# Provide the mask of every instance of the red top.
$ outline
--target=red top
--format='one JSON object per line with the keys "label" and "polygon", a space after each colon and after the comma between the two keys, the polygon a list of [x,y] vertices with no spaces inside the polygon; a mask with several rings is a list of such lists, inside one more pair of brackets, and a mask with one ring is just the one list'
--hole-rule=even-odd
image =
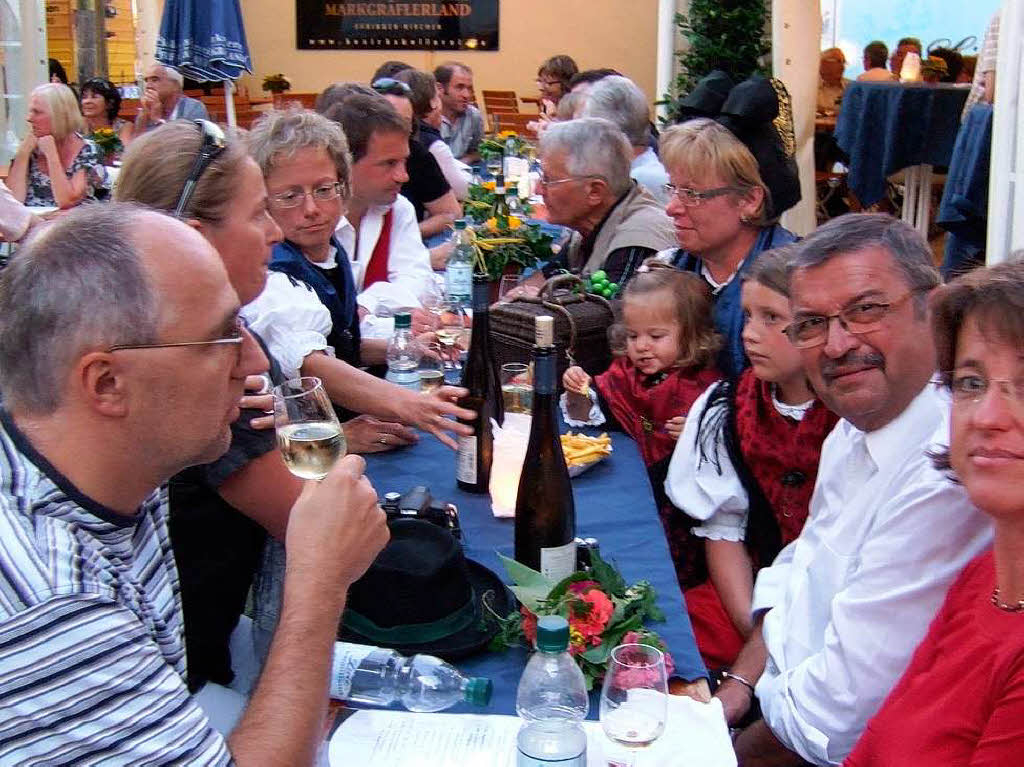
{"label": "red top", "polygon": [[665,422],[677,416],[686,416],[693,403],[720,375],[713,366],[699,370],[674,368],[661,374],[646,376],[638,371],[626,356],[614,359],[608,370],[596,377],[594,383],[605,403],[624,431],[638,443],[644,463],[648,467],[672,454],[677,441],[665,431]]}
{"label": "red top", "polygon": [[958,577],[903,676],[868,726],[843,766],[848,767],[920,767],[927,764],[948,767],[1006,767],[1024,764],[1024,614],[1001,611],[989,602],[996,578],[991,550],[972,561]]}

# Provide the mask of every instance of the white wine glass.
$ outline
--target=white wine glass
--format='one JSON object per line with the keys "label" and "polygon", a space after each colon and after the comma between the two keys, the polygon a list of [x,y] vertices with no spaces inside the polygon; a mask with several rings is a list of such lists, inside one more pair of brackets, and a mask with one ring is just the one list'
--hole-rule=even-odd
{"label": "white wine glass", "polygon": [[447,300],[442,307],[440,326],[435,333],[442,347],[444,359],[445,381],[457,385],[461,369],[461,357],[463,336],[470,325],[465,309],[460,301],[454,300]]}
{"label": "white wine glass", "polygon": [[667,716],[668,694],[667,676],[663,653],[656,648],[640,644],[624,644],[616,647],[611,652],[600,698],[600,721],[607,737],[624,748],[627,754],[627,760],[607,759],[609,767],[633,767],[636,763],[636,752],[649,746],[664,733]]}
{"label": "white wine glass", "polygon": [[429,343],[423,346],[423,352],[418,367],[420,390],[424,392],[435,391],[444,384],[444,359],[440,345],[436,343]]}
{"label": "white wine glass", "polygon": [[331,402],[320,379],[315,377],[303,377],[289,380],[275,387],[273,391],[275,428],[281,453],[289,472],[302,479],[319,480],[326,476],[337,460],[345,453],[346,446],[344,434]]}

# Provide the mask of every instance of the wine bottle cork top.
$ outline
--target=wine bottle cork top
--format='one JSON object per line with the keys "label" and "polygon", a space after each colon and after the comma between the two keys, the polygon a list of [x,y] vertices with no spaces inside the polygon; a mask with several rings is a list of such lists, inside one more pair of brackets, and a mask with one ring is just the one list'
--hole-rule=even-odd
{"label": "wine bottle cork top", "polygon": [[540,315],[535,318],[535,341],[537,346],[542,347],[549,347],[554,345],[554,317],[546,315]]}

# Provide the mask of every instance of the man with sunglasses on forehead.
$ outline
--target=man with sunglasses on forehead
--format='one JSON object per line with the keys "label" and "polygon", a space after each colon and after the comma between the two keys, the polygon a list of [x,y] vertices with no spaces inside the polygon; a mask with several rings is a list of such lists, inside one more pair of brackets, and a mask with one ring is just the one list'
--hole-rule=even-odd
{"label": "man with sunglasses on forehead", "polygon": [[348,584],[361,575],[388,538],[386,524],[358,456],[345,456],[321,483],[309,483],[291,509],[287,527],[289,562],[286,603],[269,659],[243,715],[225,739],[186,689],[186,655],[178,573],[169,537],[167,492],[161,485],[186,467],[216,460],[227,449],[246,377],[264,371],[268,360],[239,319],[240,302],[220,256],[202,235],[182,221],[129,204],[112,203],[82,208],[53,223],[20,252],[0,277],[0,724],[0,764],[311,764],[323,735],[332,647]]}
{"label": "man with sunglasses on forehead", "polygon": [[881,214],[850,214],[827,222],[798,245],[789,268],[793,322],[784,330],[801,353],[807,377],[824,403],[843,419],[826,439],[806,525],[799,536],[757,575],[752,606],[754,632],[717,691],[731,725],[746,715],[756,694],[763,717],[739,733],[734,743],[741,765],[840,765],[908,663],[956,574],[991,541],[991,532],[982,515],[971,506],[963,489],[933,467],[929,447],[947,443],[949,403],[934,381],[936,357],[930,333],[928,295],[940,283],[927,242],[908,224]]}

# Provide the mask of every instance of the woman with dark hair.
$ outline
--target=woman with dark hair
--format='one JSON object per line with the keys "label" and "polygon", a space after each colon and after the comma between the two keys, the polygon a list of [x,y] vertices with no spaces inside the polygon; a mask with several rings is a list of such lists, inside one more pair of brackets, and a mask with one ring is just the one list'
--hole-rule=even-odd
{"label": "woman with dark hair", "polygon": [[952,392],[949,449],[934,456],[938,466],[951,470],[954,480],[963,484],[972,503],[991,518],[994,526],[993,546],[968,564],[954,584],[902,677],[866,729],[844,765],[850,767],[932,765],[955,767],[1019,764],[1024,732],[1024,499],[1024,346],[1024,263],[1014,263],[973,271],[938,289],[932,300],[932,324],[942,382]]}
{"label": "woman with dark hair", "polygon": [[48,58],[49,78],[49,82],[67,85],[69,84],[68,78],[65,69],[59,60],[52,58]]}
{"label": "woman with dark hair", "polygon": [[441,120],[441,99],[434,76],[429,73],[413,69],[406,69],[396,74],[395,79],[409,86],[409,99],[412,105],[416,124],[413,134],[414,139],[433,156],[457,199],[462,200],[468,195],[469,177],[460,168],[466,166],[455,159],[448,145],[443,139],[440,132]]}
{"label": "woman with dark hair", "polygon": [[[108,154],[119,155],[131,140],[134,132],[134,124],[118,117],[122,98],[120,92],[112,82],[103,78],[91,78],[81,85],[80,106],[86,125],[88,137],[95,141],[97,137],[97,132],[103,129],[111,129],[121,143],[121,149]],[[101,146],[105,142],[99,141]]]}

